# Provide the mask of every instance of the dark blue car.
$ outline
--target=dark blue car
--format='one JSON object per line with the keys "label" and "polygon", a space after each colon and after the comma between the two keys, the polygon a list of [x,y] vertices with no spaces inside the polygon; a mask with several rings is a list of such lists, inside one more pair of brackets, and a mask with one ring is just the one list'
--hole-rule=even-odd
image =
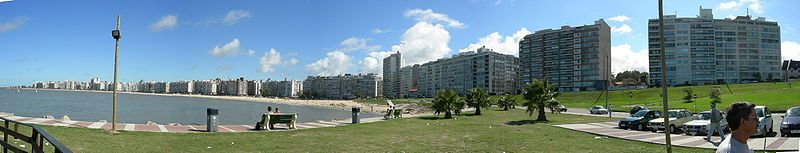
{"label": "dark blue car", "polygon": [[640,110],[633,114],[629,117],[620,120],[618,126],[622,129],[630,129],[643,130],[647,130],[648,126],[648,121],[659,118],[663,114],[661,111],[655,110],[648,110],[644,109],[646,110]]}
{"label": "dark blue car", "polygon": [[788,109],[785,115],[782,116],[783,120],[782,120],[780,128],[781,132],[781,135],[785,137],[786,136],[790,134],[800,134],[800,107],[793,107],[789,109]]}

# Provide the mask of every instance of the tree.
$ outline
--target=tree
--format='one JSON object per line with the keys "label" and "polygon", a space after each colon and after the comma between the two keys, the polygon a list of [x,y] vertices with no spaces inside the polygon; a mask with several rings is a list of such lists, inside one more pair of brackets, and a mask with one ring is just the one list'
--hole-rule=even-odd
{"label": "tree", "polygon": [[485,90],[478,88],[472,88],[474,89],[470,89],[466,97],[465,102],[466,100],[466,105],[470,107],[474,107],[476,110],[474,115],[481,115],[481,107],[489,107],[491,104],[491,102],[488,95],[485,91]]}
{"label": "tree", "polygon": [[686,94],[686,96],[682,99],[687,101],[685,102],[688,103],[693,102],[694,94],[693,89],[688,87],[686,88],[683,89],[683,90]]}
{"label": "tree", "polygon": [[761,76],[762,78],[761,73],[754,73],[753,76],[755,79],[755,81],[761,81]]}
{"label": "tree", "polygon": [[497,102],[499,107],[503,108],[504,111],[506,111],[510,108],[513,108],[517,103],[517,99],[516,99],[511,95],[500,96]]}
{"label": "tree", "polygon": [[710,93],[711,103],[722,103],[721,96],[720,97],[721,93],[721,92],[719,87],[715,87],[717,88],[712,88]]}
{"label": "tree", "polygon": [[524,90],[523,96],[526,101],[523,105],[527,107],[526,112],[528,112],[531,117],[533,112],[538,110],[538,114],[537,121],[547,121],[545,113],[545,108],[548,108],[552,111],[556,109],[560,105],[558,100],[556,99],[559,95],[559,93],[555,91],[556,85],[548,84],[546,80],[544,82],[537,79],[527,85]]}
{"label": "tree", "polygon": [[458,94],[451,90],[445,90],[440,90],[437,94],[437,95],[432,102],[434,104],[430,107],[434,110],[434,113],[438,115],[438,114],[443,113],[445,114],[444,119],[448,119],[452,118],[452,114],[457,110],[459,110],[464,107],[458,108],[458,103],[463,103],[463,100]]}

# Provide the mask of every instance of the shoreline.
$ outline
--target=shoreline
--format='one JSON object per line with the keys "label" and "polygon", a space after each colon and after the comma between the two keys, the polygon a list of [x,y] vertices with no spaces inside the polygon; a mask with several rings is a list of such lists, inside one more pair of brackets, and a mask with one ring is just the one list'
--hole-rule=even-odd
{"label": "shoreline", "polygon": [[[183,94],[170,94],[152,93],[130,92],[118,92],[116,93],[123,94],[148,95],[153,96],[187,97],[190,98],[200,98],[224,100],[231,100],[247,102],[273,103],[278,104],[283,104],[299,106],[303,106],[320,107],[341,110],[350,111],[351,107],[360,107],[362,108],[361,112],[381,114],[385,114],[385,110],[389,109],[388,105],[367,104],[359,103],[349,100],[305,100],[291,99],[269,98],[263,98],[244,96],[223,96],[205,95]],[[59,91],[82,92],[107,93],[114,93],[111,91],[83,90],[52,89],[31,88],[17,88],[24,90],[38,90]],[[12,90],[14,89],[6,88]]]}

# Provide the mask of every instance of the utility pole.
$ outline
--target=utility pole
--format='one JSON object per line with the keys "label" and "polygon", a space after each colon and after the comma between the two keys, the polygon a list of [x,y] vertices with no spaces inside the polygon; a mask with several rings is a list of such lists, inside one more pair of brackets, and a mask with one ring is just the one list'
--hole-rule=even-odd
{"label": "utility pole", "polygon": [[[608,110],[608,114],[609,118],[613,117],[611,115],[613,111],[613,108],[611,108],[612,106],[608,104],[608,94],[609,94],[608,90],[609,82],[610,84],[609,78],[611,74],[610,69],[610,57],[607,53],[606,56],[606,68],[607,72],[605,76],[606,77],[605,84],[605,100],[606,106]],[[610,52],[609,53],[610,55]]]}
{"label": "utility pole", "polygon": [[116,121],[117,101],[117,88],[118,86],[117,77],[118,59],[119,41],[121,37],[119,29],[120,29],[120,17],[119,15],[117,16],[116,29],[112,31],[112,36],[115,40],[115,56],[114,65],[113,96],[113,101],[112,122],[112,126],[111,128],[112,132],[116,132]]}
{"label": "utility pole", "polygon": [[659,27],[659,35],[660,59],[661,77],[661,81],[662,91],[661,91],[663,106],[663,112],[666,113],[664,119],[664,125],[666,141],[666,148],[668,153],[672,153],[670,133],[672,132],[669,126],[670,125],[669,120],[668,104],[667,89],[666,70],[664,38],[664,29],[663,4],[662,0],[658,0]]}

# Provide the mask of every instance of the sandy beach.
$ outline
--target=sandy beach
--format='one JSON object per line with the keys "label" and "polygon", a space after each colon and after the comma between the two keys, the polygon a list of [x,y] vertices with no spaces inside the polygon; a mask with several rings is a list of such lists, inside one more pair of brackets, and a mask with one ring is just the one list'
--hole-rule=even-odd
{"label": "sandy beach", "polygon": [[[361,107],[363,112],[377,113],[381,114],[385,113],[385,110],[389,109],[388,105],[364,104],[355,102],[351,100],[308,100],[290,99],[270,98],[266,98],[242,96],[220,96],[204,95],[182,94],[167,94],[151,93],[129,92],[116,92],[120,94],[132,94],[143,95],[162,96],[185,97],[217,99],[226,100],[232,100],[252,102],[274,103],[304,106],[310,106],[331,108],[336,109],[349,111],[353,107]],[[82,90],[49,89],[23,88],[21,90],[45,90],[60,91],[83,92],[113,93],[110,91]]]}

